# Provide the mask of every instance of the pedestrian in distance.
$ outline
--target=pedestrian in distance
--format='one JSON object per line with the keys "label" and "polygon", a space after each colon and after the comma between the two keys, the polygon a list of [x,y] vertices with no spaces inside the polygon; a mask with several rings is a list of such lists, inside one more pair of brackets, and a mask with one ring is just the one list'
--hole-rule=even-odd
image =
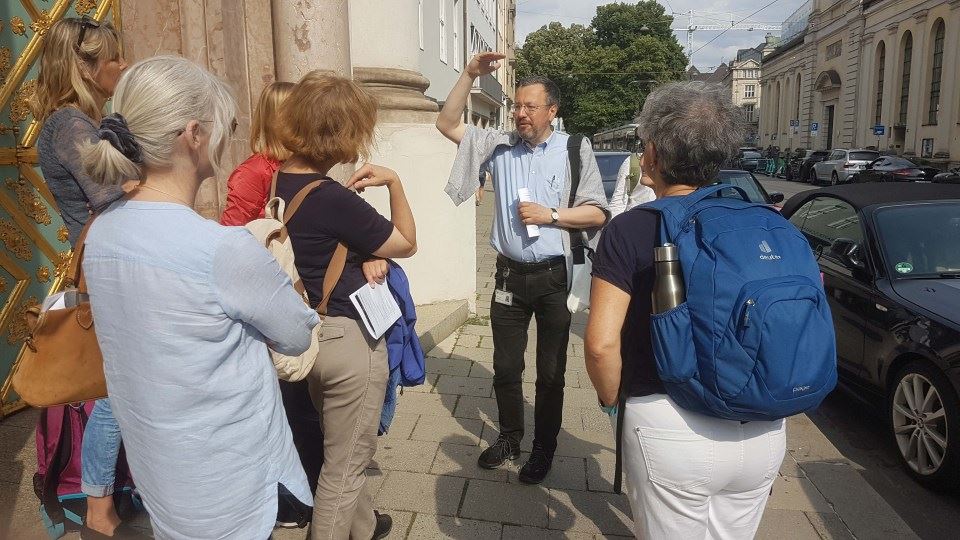
{"label": "pedestrian in distance", "polygon": [[107,187],[136,179],[136,188],[95,217],[87,229],[83,267],[113,409],[122,431],[129,465],[151,520],[154,538],[230,538],[262,540],[270,536],[275,524],[280,496],[294,500],[303,514],[310,513],[310,492],[285,419],[275,369],[267,347],[293,356],[307,350],[319,316],[306,305],[274,258],[245,228],[222,226],[197,214],[192,207],[201,182],[220,173],[222,156],[236,125],[236,105],[226,84],[196,64],[180,57],[160,56],[138,62],[122,76],[113,99],[113,113],[100,121],[97,143],[85,142],[80,150],[88,177]]}
{"label": "pedestrian in distance", "polygon": [[[369,284],[360,263],[371,258],[404,258],[413,256],[417,249],[415,222],[398,174],[388,168],[367,164],[356,171],[344,186],[329,177],[329,170],[337,165],[354,163],[366,158],[372,145],[377,118],[377,102],[371,94],[350,80],[313,70],[297,83],[281,108],[279,138],[291,154],[277,173],[277,195],[290,207],[300,190],[315,186],[303,199],[299,209],[286,225],[298,270],[312,306],[328,301],[317,359],[307,379],[312,401],[321,418],[324,437],[324,458],[315,494],[311,531],[312,539],[383,538],[392,530],[391,517],[374,511],[372,493],[365,488],[366,471],[376,451],[379,422],[389,376],[388,356],[385,338],[368,334],[349,295]],[[354,191],[385,186],[389,193],[391,220],[382,216]],[[334,258],[340,244],[348,250],[341,276],[327,299],[322,297],[327,273],[336,271]]]}
{"label": "pedestrian in distance", "polygon": [[[37,92],[31,106],[35,119],[43,124],[37,143],[41,170],[66,227],[71,245],[75,243],[91,214],[101,210],[125,194],[120,185],[102,185],[91,179],[83,169],[78,149],[80,142],[97,141],[97,130],[105,103],[113,94],[120,76],[127,66],[121,54],[119,35],[113,25],[85,18],[64,18],[53,24],[47,32],[40,61]],[[112,412],[109,399],[97,400],[84,430],[81,455],[82,490],[87,496],[87,511],[80,535],[84,539],[127,536],[138,537],[139,533],[122,523],[114,505],[116,470],[122,440],[119,426]]]}
{"label": "pedestrian in distance", "polygon": [[617,181],[609,202],[609,210],[611,219],[635,207],[655,199],[656,195],[643,179],[644,173],[641,164],[635,178],[631,172],[631,163],[635,156],[642,162],[642,147],[637,146],[641,152],[634,152],[629,159],[625,160],[618,171]]}
{"label": "pedestrian in distance", "polygon": [[[529,321],[534,316],[537,322],[536,385],[534,438],[530,458],[522,467],[518,478],[525,483],[541,483],[551,468],[561,426],[567,349],[572,316],[566,304],[572,275],[571,234],[586,231],[592,242],[607,217],[606,202],[599,170],[589,141],[554,130],[550,123],[557,117],[560,105],[559,88],[546,77],[531,77],[518,82],[513,114],[517,129],[513,133],[463,124],[462,113],[475,78],[494,72],[504,55],[490,52],[477,54],[465,68],[445,102],[436,124],[441,133],[459,146],[446,191],[458,205],[474,194],[481,164],[486,164],[494,186],[494,221],[489,239],[497,253],[496,290],[491,301],[491,321],[494,345],[494,386],[499,413],[500,432],[497,441],[481,453],[477,465],[490,470],[519,457],[524,432],[522,376]],[[579,188],[572,189],[571,160],[581,162]]]}
{"label": "pedestrian in distance", "polygon": [[[681,538],[753,538],[785,452],[785,417],[816,406],[836,384],[836,358],[832,322],[815,261],[803,236],[778,213],[764,205],[715,197],[723,185],[714,185],[717,172],[742,139],[738,111],[721,89],[698,82],[669,83],[649,93],[639,117],[639,131],[645,143],[642,168],[658,199],[618,216],[604,229],[594,261],[591,306],[585,341],[586,367],[603,409],[615,420],[636,536],[650,540]],[[672,289],[654,288],[663,268],[671,268],[681,285]],[[666,307],[661,306],[664,291],[674,293]],[[787,306],[781,312],[769,305]]]}

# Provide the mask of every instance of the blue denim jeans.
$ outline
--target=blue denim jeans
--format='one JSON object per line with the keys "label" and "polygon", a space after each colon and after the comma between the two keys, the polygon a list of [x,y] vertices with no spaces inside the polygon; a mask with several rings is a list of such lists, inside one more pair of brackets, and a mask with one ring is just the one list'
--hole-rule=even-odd
{"label": "blue denim jeans", "polygon": [[104,497],[114,493],[115,471],[121,444],[120,428],[112,412],[109,399],[97,400],[85,428],[81,453],[81,489],[86,495],[96,497]]}

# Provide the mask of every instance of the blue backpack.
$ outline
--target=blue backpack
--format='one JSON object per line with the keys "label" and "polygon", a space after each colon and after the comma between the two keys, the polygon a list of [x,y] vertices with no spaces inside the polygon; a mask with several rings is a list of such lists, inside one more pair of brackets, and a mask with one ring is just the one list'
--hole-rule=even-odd
{"label": "blue backpack", "polygon": [[[660,244],[671,242],[677,246],[686,289],[686,302],[669,311],[651,316],[651,328],[656,367],[670,397],[681,407],[710,416],[739,421],[776,420],[813,409],[834,389],[837,381],[836,346],[834,328],[818,265],[804,236],[776,210],[765,205],[746,202],[747,195],[738,188],[723,184],[705,187],[683,197],[667,197],[642,205],[660,215]],[[719,197],[721,190],[736,189],[745,200]]]}

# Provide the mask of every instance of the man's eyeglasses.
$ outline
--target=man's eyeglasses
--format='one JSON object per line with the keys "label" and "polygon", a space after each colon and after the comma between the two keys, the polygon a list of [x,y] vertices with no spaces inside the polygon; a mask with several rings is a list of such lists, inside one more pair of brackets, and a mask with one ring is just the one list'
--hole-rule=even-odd
{"label": "man's eyeglasses", "polygon": [[79,52],[85,37],[87,29],[96,29],[101,27],[100,22],[85,15],[84,16],[76,20],[81,26],[76,45],[77,52]]}
{"label": "man's eyeglasses", "polygon": [[547,105],[531,105],[515,104],[511,106],[511,111],[515,114],[520,112],[526,110],[528,114],[534,114],[543,108],[547,107]]}

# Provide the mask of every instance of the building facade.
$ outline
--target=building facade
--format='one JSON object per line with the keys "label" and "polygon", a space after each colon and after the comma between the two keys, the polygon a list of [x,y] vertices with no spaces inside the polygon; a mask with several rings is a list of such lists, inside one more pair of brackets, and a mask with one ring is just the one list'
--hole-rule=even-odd
{"label": "building facade", "polygon": [[909,157],[923,158],[938,166],[955,165],[960,159],[960,80],[956,67],[960,62],[960,0],[813,0],[807,17],[797,33],[764,59],[762,76],[761,123],[761,144],[792,148],[827,149],[845,147],[873,147]]}
{"label": "building facade", "polygon": [[506,56],[506,57],[496,75],[502,86],[504,95],[504,102],[501,111],[501,125],[504,129],[511,130],[515,128],[512,112],[512,107],[515,101],[516,43],[515,35],[516,5],[516,0],[499,0],[498,4],[497,51]]}
{"label": "building facade", "polygon": [[759,127],[761,87],[760,83],[763,57],[773,51],[779,41],[778,37],[768,33],[764,42],[752,48],[738,50],[736,59],[731,61],[723,83],[730,88],[731,96],[733,103],[742,109],[744,118],[747,125],[747,132],[744,143],[750,145],[759,144]]}

